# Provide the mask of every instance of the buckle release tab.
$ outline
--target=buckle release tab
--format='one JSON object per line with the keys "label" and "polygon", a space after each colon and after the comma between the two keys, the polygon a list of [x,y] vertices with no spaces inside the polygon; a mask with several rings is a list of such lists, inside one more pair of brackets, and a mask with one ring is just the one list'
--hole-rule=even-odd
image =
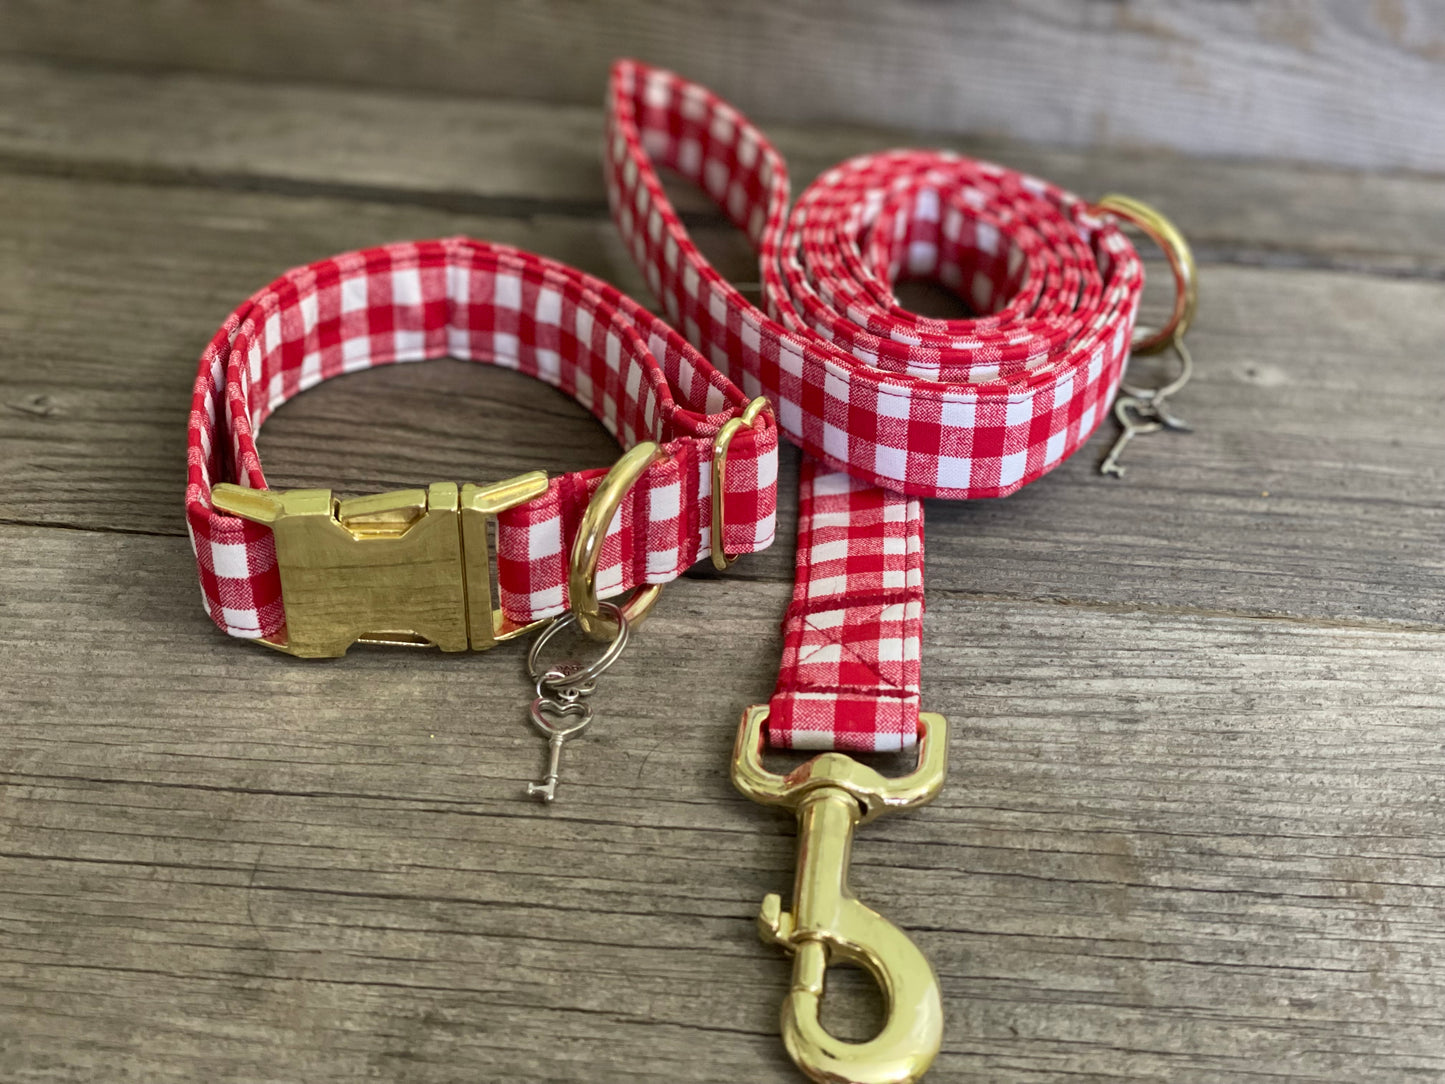
{"label": "buckle release tab", "polygon": [[215,486],[211,498],[217,510],[269,526],[273,530],[287,623],[285,641],[261,640],[269,646],[302,657],[341,657],[353,642],[435,646],[444,651],[483,650],[541,624],[513,625],[493,605],[487,518],[541,496],[549,486],[544,472],[532,472],[486,486],[434,483],[429,486],[337,501],[329,490],[252,490],[226,483]]}

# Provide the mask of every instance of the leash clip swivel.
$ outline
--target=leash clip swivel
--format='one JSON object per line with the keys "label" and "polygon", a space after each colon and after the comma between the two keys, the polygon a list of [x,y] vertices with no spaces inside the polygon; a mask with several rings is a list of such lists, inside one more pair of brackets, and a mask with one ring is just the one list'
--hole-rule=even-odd
{"label": "leash clip swivel", "polygon": [[[917,767],[905,777],[888,778],[842,753],[831,752],[815,757],[784,777],[765,769],[762,760],[767,705],[747,708],[740,725],[732,762],[732,781],[741,792],[759,803],[794,810],[798,821],[798,859],[791,911],[784,912],[778,894],[765,896],[758,918],[760,937],[794,954],[792,988],[782,1007],[781,1028],[784,1044],[794,1062],[814,1081],[859,1084],[911,1084],[925,1074],[941,1047],[943,1021],[939,984],[926,958],[902,930],[854,897],[846,883],[855,828],[885,813],[903,811],[932,801],[944,783],[947,759],[947,723],[942,715],[921,712]],[[885,997],[885,1023],[878,1035],[862,1043],[834,1038],[819,1022],[829,964],[849,962],[868,969]]]}

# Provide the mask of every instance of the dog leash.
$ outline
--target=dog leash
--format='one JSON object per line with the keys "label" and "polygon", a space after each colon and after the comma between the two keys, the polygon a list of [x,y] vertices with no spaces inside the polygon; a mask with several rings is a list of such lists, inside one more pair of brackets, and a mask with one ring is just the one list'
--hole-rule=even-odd
{"label": "dog leash", "polygon": [[[549,741],[548,774],[528,792],[553,798],[562,745],[592,720],[587,699],[665,583],[706,554],[719,567],[772,541],[777,449],[770,400],[786,433],[804,447],[798,574],[775,697],[744,714],[734,755],[733,780],[754,799],[796,811],[801,851],[791,913],[769,895],[759,918],[764,935],[795,954],[793,990],[783,1005],[783,1035],[794,1060],[816,1080],[913,1081],[927,1069],[941,1044],[941,1002],[932,968],[904,934],[847,892],[848,851],[857,824],[929,801],[942,785],[947,756],[944,717],[919,711],[923,497],[1004,496],[1049,470],[1084,442],[1109,405],[1128,352],[1143,274],[1132,248],[1103,211],[1131,220],[1166,247],[1182,299],[1159,338],[1178,349],[1194,303],[1192,260],[1155,211],[1083,202],[1032,178],[956,156],[902,152],[856,159],[826,174],[788,215],[786,167],[760,133],[724,101],[673,75],[624,61],[613,70],[607,163],[615,216],[646,276],[686,339],[598,280],[541,257],[463,239],[385,246],[296,268],[233,312],[202,356],[189,428],[187,520],[208,613],[224,631],[300,656],[336,656],[355,641],[484,649],[550,622],[527,657],[537,694],[528,716]],[[294,394],[340,372],[446,355],[516,367],[576,397],[629,449],[613,468],[546,479],[539,471],[485,487],[448,483],[339,502],[327,490],[267,490],[254,439],[268,414]],[[656,178],[654,159],[700,183],[760,250],[766,315],[745,302],[693,247]],[[827,966],[847,959],[870,968],[890,1004],[884,1031],[865,1044],[839,1043],[817,1022]],[[929,321],[897,306],[890,286],[901,274],[936,278],[972,299],[980,320]],[[549,638],[571,623],[609,644],[591,663],[540,661]],[[918,743],[918,767],[902,779],[886,779],[838,750],[902,749]],[[763,744],[828,751],[783,777],[764,769]],[[1165,400],[1182,382],[1131,396],[1139,423],[1167,426]],[[492,589],[487,519],[496,520],[496,592]],[[708,362],[738,372],[751,401]],[[621,606],[601,600],[634,591]]]}
{"label": "dog leash", "polygon": [[[354,642],[439,646],[443,651],[483,650],[547,625],[527,657],[537,694],[528,717],[549,742],[548,774],[528,792],[548,802],[554,797],[562,744],[592,721],[588,697],[667,583],[708,555],[718,561],[769,546],[775,530],[777,437],[774,421],[669,326],[607,284],[560,263],[504,246],[453,238],[379,247],[345,254],[292,270],[252,296],[229,316],[201,356],[189,420],[186,516],[207,612],[222,631],[302,657],[339,656]],[[628,449],[610,470],[590,470],[552,477],[537,471],[484,486],[449,483],[339,501],[324,489],[274,491],[267,487],[254,439],[264,421],[284,401],[327,378],[372,367],[445,356],[485,362],[527,373],[578,400]],[[541,661],[547,641],[572,623],[609,646],[591,663]],[[494,594],[488,520],[496,523]],[[620,605],[602,600],[633,592]]]}
{"label": "dog leash", "polygon": [[[1176,281],[1176,303],[1166,326],[1133,349],[1179,348],[1196,301],[1194,264],[1182,237],[1154,210],[1120,196],[1093,205],[1036,178],[958,155],[904,150],[857,157],[827,171],[790,208],[786,163],[755,125],[715,94],[670,72],[624,59],[610,73],[604,171],[614,218],[629,249],[674,326],[751,396],[766,396],[785,435],[803,448],[795,590],[784,621],[783,659],[772,699],[743,713],[732,762],[733,781],[749,798],[796,813],[799,855],[791,912],[769,894],[758,917],[762,935],[794,955],[793,983],[782,1009],[782,1035],[792,1059],[815,1081],[913,1082],[927,1070],[942,1044],[942,998],[928,961],[901,931],[851,896],[846,881],[852,836],[859,823],[930,801],[942,786],[947,762],[945,719],[919,710],[923,595],[923,498],[967,499],[1004,496],[1042,476],[1079,448],[1109,411],[1130,352],[1143,281],[1142,264],[1114,219],[1133,221],[1166,249]],[[751,305],[701,254],[661,186],[659,165],[697,184],[746,235],[759,256],[763,310]],[[882,1031],[864,1043],[838,1041],[818,1021],[826,968],[841,961],[870,969],[888,1003]],[[906,277],[936,279],[972,303],[973,320],[939,320],[910,313],[894,297],[893,282]],[[902,778],[884,778],[846,753],[909,748],[917,743],[918,767]],[[784,777],[763,767],[764,746],[825,751]],[[1130,420],[1161,425],[1171,388],[1131,395]]]}

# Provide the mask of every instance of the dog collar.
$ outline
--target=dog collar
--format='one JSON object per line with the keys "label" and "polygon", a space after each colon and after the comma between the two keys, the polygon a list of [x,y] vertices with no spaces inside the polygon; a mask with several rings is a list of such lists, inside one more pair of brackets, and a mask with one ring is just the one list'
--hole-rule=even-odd
{"label": "dog collar", "polygon": [[[302,656],[340,656],[352,642],[429,643],[448,651],[489,648],[571,608],[588,632],[605,623],[597,600],[635,592],[621,610],[635,623],[662,585],[710,554],[718,562],[766,548],[775,534],[777,433],[772,419],[669,326],[605,283],[557,262],[504,246],[453,238],[355,251],[292,270],[255,294],[229,316],[201,357],[189,422],[186,514],[207,612],[225,632]],[[512,368],[546,382],[584,405],[628,451],[615,468],[545,477],[540,471],[484,486],[444,483],[339,501],[327,490],[272,491],[267,487],[254,439],[265,419],[289,398],[330,377],[380,365],[450,356]],[[496,520],[495,604],[486,520]],[[610,514],[601,519],[593,502],[605,490]]]}

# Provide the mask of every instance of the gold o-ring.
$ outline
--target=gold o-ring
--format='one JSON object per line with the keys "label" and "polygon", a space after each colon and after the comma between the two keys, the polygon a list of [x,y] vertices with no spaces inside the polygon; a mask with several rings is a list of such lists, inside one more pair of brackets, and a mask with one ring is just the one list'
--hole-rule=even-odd
{"label": "gold o-ring", "polygon": [[[647,441],[639,444],[622,455],[594,493],[583,516],[570,554],[568,583],[570,606],[580,628],[593,639],[610,639],[615,633],[615,625],[600,610],[596,586],[596,576],[607,531],[617,513],[622,499],[650,465],[664,454],[655,442]],[[630,626],[639,625],[660,596],[661,584],[644,584],[620,607]]]}
{"label": "gold o-ring", "polygon": [[710,533],[711,559],[714,567],[720,571],[729,567],[737,560],[736,555],[725,554],[723,546],[724,520],[723,500],[725,487],[726,462],[732,439],[739,430],[752,426],[756,419],[768,406],[768,400],[760,395],[750,402],[741,415],[724,423],[715,437],[712,450],[711,471],[711,518]]}
{"label": "gold o-ring", "polygon": [[1176,291],[1173,309],[1164,327],[1133,344],[1133,353],[1142,355],[1156,353],[1168,348],[1176,340],[1182,340],[1195,315],[1198,299],[1197,266],[1188,242],[1170,220],[1152,206],[1131,197],[1119,194],[1109,194],[1092,206],[1091,212],[1111,214],[1136,226],[1152,240],[1166,255],[1175,279]]}

